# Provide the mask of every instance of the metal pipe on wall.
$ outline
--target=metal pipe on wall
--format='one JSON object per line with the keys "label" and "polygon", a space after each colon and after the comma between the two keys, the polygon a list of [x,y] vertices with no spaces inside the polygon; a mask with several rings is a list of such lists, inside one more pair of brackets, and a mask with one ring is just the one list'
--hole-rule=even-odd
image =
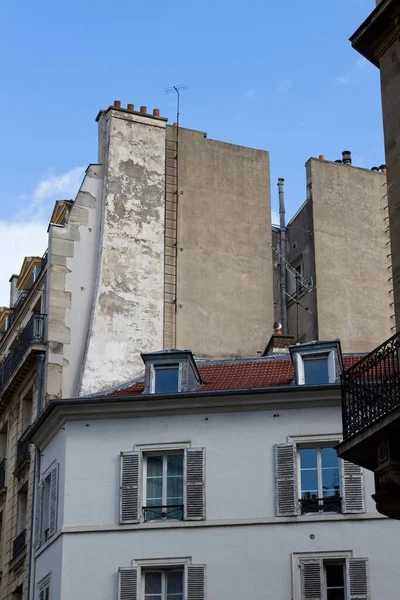
{"label": "metal pipe on wall", "polygon": [[286,298],[287,284],[286,261],[286,234],[285,211],[284,188],[284,178],[278,178],[279,207],[280,223],[280,292],[281,314],[282,334],[288,334],[287,311],[287,303]]}

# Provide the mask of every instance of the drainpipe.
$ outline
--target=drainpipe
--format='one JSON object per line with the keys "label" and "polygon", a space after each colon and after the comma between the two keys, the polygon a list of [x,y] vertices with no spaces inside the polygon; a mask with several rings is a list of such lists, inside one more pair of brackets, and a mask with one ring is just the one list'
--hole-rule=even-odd
{"label": "drainpipe", "polygon": [[286,291],[287,287],[286,272],[286,236],[285,213],[284,188],[284,178],[278,178],[279,205],[280,225],[280,292],[281,314],[282,331],[284,335],[288,333],[287,316],[287,308]]}
{"label": "drainpipe", "polygon": [[[35,447],[33,482],[32,497],[31,520],[31,529],[29,555],[28,582],[28,600],[34,600],[35,596],[35,542],[34,538],[35,534],[35,520],[37,496],[36,493],[40,479],[40,449]],[[38,382],[37,407],[36,416],[39,417],[43,404],[44,375],[45,361],[45,353],[40,353],[37,358],[38,364]]]}

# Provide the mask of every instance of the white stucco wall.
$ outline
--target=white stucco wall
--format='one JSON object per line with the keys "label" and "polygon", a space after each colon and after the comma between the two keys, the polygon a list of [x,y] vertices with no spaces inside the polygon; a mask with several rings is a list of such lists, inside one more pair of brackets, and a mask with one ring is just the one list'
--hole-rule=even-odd
{"label": "white stucco wall", "polygon": [[143,369],[140,352],[162,348],[163,337],[165,181],[165,120],[112,109],[101,114],[100,124],[104,162],[104,183],[102,199],[103,209],[96,286],[92,309],[91,322],[86,353],[82,367],[80,394],[87,394],[116,385],[133,377]]}
{"label": "white stucco wall", "polygon": [[[375,511],[372,499],[373,479],[371,473],[365,473],[367,513],[360,515],[308,516],[275,518],[273,444],[285,442],[291,436],[339,434],[341,429],[339,406],[270,410],[250,412],[213,413],[73,422],[66,423],[64,434],[66,443],[63,551],[62,600],[76,596],[99,600],[114,598],[116,594],[116,574],[120,566],[131,566],[134,559],[190,557],[194,564],[207,564],[207,599],[222,598],[233,600],[268,597],[286,600],[298,598],[293,591],[291,560],[293,552],[350,551],[356,557],[369,556],[372,598],[396,599],[395,582],[398,576],[398,552],[400,524],[380,517]],[[191,442],[192,447],[206,447],[206,521],[197,523],[118,525],[119,505],[119,452],[133,449],[136,444],[163,443]],[[48,446],[42,452],[49,462],[58,448]],[[51,544],[41,555],[40,561],[53,552]]]}

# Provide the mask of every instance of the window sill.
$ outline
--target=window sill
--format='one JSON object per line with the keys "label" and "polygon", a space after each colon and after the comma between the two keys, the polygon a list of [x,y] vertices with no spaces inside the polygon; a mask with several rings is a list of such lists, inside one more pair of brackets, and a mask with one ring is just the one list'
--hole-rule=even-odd
{"label": "window sill", "polygon": [[35,557],[39,556],[42,552],[43,552],[55,541],[60,537],[62,531],[58,531],[49,539],[40,546],[35,552]]}

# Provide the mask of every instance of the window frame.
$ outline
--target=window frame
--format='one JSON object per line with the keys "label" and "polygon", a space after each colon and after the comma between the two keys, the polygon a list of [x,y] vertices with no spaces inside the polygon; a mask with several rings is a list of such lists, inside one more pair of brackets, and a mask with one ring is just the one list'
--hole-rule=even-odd
{"label": "window frame", "polygon": [[340,511],[331,511],[323,510],[323,504],[318,503],[319,508],[318,511],[312,512],[307,512],[303,513],[301,510],[302,502],[301,493],[302,495],[301,474],[301,466],[300,449],[317,449],[317,471],[318,493],[318,499],[323,498],[322,491],[322,458],[320,450],[323,448],[335,448],[335,446],[341,442],[337,437],[335,440],[329,441],[295,442],[296,448],[297,476],[297,480],[299,500],[300,515],[343,514],[342,509],[342,498],[343,494],[342,477],[343,477],[341,465],[338,458],[339,488],[340,494],[338,501],[340,504]]}
{"label": "window frame", "polygon": [[146,600],[145,586],[146,576],[147,573],[161,573],[161,595],[160,600],[167,600],[166,585],[166,576],[167,572],[180,572],[182,576],[182,600],[185,600],[185,564],[180,564],[176,565],[172,564],[168,566],[164,564],[165,565],[142,566],[140,570],[141,590],[141,600]]}
{"label": "window frame", "polygon": [[51,596],[51,572],[44,577],[37,583],[37,596],[38,600],[50,600]]}
{"label": "window frame", "polygon": [[142,514],[144,522],[179,521],[180,519],[169,518],[155,519],[149,521],[144,519],[144,509],[151,507],[147,504],[147,461],[148,457],[163,457],[163,471],[162,494],[162,506],[167,506],[166,502],[167,498],[166,494],[167,488],[167,462],[166,457],[173,455],[177,456],[182,456],[183,462],[182,487],[183,487],[182,500],[182,520],[184,520],[184,513],[186,504],[185,483],[185,465],[186,459],[185,448],[166,448],[162,450],[148,450],[141,451],[142,467],[142,479],[143,485],[141,502]]}
{"label": "window frame", "polygon": [[[335,350],[327,350],[322,348],[311,351],[296,352],[296,360],[297,382],[298,385],[327,385],[336,382],[337,375],[336,373],[335,354],[336,354]],[[308,360],[325,358],[323,357],[327,357],[328,377],[328,384],[322,384],[318,383],[312,384],[308,384],[305,379],[305,373],[304,362]]]}
{"label": "window frame", "polygon": [[[350,597],[348,593],[349,588],[348,575],[348,565],[350,560],[354,558],[353,550],[344,550],[340,551],[310,552],[293,552],[291,558],[293,579],[293,595],[292,593],[293,600],[303,600],[302,593],[301,568],[300,570],[302,561],[322,560],[324,572],[324,581],[326,585],[325,563],[336,563],[341,562],[344,567],[345,595],[345,600],[350,600]],[[326,586],[325,584],[323,592],[322,600],[327,600]]]}
{"label": "window frame", "polygon": [[150,371],[150,394],[156,394],[155,387],[156,389],[156,379],[158,370],[169,370],[173,369],[178,371],[178,388],[176,391],[164,392],[159,392],[160,394],[167,393],[172,393],[170,394],[181,392],[182,384],[182,363],[178,361],[179,362],[152,363]]}

